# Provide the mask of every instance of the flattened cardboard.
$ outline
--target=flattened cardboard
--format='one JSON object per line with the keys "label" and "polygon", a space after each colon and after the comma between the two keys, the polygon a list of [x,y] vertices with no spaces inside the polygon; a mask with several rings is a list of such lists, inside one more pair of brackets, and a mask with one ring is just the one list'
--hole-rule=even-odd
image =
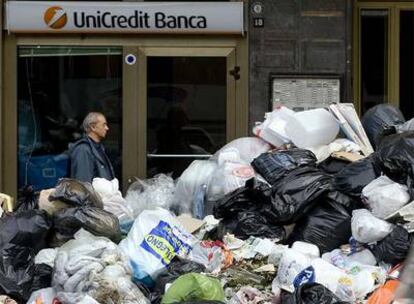
{"label": "flattened cardboard", "polygon": [[200,229],[205,223],[204,221],[197,219],[191,217],[191,216],[187,214],[183,214],[179,216],[178,215],[177,219],[180,223],[186,230],[188,232],[192,234],[193,233]]}
{"label": "flattened cardboard", "polygon": [[338,159],[347,161],[352,162],[358,161],[359,160],[365,158],[365,157],[357,153],[347,152],[335,152],[331,154],[332,157]]}

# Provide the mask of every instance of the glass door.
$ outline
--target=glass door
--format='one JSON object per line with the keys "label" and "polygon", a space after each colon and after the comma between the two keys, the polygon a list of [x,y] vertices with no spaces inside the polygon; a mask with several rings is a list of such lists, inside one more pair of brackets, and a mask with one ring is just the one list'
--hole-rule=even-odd
{"label": "glass door", "polygon": [[354,90],[354,97],[361,114],[377,104],[384,103],[390,103],[400,108],[404,116],[408,119],[414,116],[414,40],[414,1],[397,2],[387,1],[376,2],[359,0],[355,7],[354,65],[354,77],[355,81]]}
{"label": "glass door", "polygon": [[237,107],[235,101],[236,77],[233,70],[236,66],[234,49],[228,48],[199,49],[195,48],[175,48],[171,49],[155,48],[141,49],[141,58],[145,58],[145,72],[141,70],[139,75],[146,74],[145,88],[146,96],[140,103],[139,116],[144,123],[141,127],[145,132],[139,132],[140,175],[151,177],[161,173],[168,174],[177,179],[193,160],[208,158],[228,141],[235,137]]}
{"label": "glass door", "polygon": [[17,188],[19,189],[25,185],[32,185],[35,191],[54,187],[60,177],[69,177],[69,161],[68,144],[75,142],[83,136],[82,122],[88,112],[102,112],[106,117],[109,129],[104,142],[105,150],[113,165],[116,177],[122,182],[122,47],[87,47],[65,46],[19,46],[17,52],[17,128],[18,132],[17,145],[17,167],[18,175]]}
{"label": "glass door", "polygon": [[407,119],[414,117],[414,10],[403,9],[399,11],[399,27],[400,31],[399,40],[399,61],[400,59],[399,68],[400,66],[399,75],[399,95],[400,107],[402,111]]}

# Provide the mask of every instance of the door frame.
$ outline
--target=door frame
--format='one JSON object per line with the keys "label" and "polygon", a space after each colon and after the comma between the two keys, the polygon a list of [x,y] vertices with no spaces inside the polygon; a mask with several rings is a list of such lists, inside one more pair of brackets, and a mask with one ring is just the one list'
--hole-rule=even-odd
{"label": "door frame", "polygon": [[381,1],[355,0],[354,10],[353,31],[353,95],[354,103],[358,113],[361,113],[361,88],[360,84],[361,76],[361,61],[360,40],[361,10],[366,9],[379,9],[388,10],[389,14],[389,19],[387,32],[388,40],[387,78],[388,98],[388,103],[399,107],[399,53],[400,37],[399,20],[400,12],[404,10],[414,10],[414,0],[394,2],[389,1]]}
{"label": "door frame", "polygon": [[[147,95],[146,88],[146,62],[148,56],[227,56],[227,72],[236,66],[240,67],[240,80],[234,81],[234,85],[228,86],[227,96],[232,98],[228,105],[232,110],[227,110],[227,141],[240,137],[248,135],[248,40],[247,36],[227,35],[216,36],[174,35],[165,36],[161,35],[108,35],[104,36],[92,35],[5,35],[3,58],[4,68],[3,73],[9,77],[3,77],[2,106],[3,112],[8,114],[3,116],[1,140],[2,157],[0,161],[0,192],[4,192],[16,197],[17,193],[17,79],[17,48],[21,45],[30,46],[45,45],[62,46],[123,46],[123,61],[122,150],[122,173],[125,190],[129,179],[133,177],[145,178],[146,172],[146,153],[143,149],[146,145],[146,119],[142,115],[146,110]],[[126,54],[135,54],[138,62],[134,65],[127,65],[124,60]],[[233,77],[228,73],[227,77],[228,83]],[[133,151],[137,151],[138,155],[134,155]],[[136,113],[141,113],[137,118]]]}
{"label": "door frame", "polygon": [[[138,75],[140,75],[137,80],[139,85],[136,87],[138,99],[138,118],[137,132],[138,144],[138,165],[137,172],[139,177],[145,177],[147,170],[147,78],[147,61],[148,57],[226,57],[226,87],[227,91],[226,116],[226,142],[236,138],[236,124],[237,118],[236,99],[236,81],[230,72],[236,65],[236,52],[235,48],[228,47],[216,48],[188,47],[184,48],[180,47],[138,47],[134,53],[138,55]],[[124,170],[129,170],[126,166]]]}

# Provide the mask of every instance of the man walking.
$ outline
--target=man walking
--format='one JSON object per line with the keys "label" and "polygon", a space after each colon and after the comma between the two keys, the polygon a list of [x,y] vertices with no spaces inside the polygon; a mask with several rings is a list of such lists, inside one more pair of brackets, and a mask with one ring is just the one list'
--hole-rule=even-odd
{"label": "man walking", "polygon": [[101,113],[95,112],[90,112],[84,119],[82,126],[85,133],[85,136],[73,144],[69,144],[70,160],[71,162],[70,177],[85,182],[92,182],[94,177],[99,177],[111,180],[116,177],[111,163],[105,152],[102,141],[106,136],[108,130],[109,130],[105,116]]}

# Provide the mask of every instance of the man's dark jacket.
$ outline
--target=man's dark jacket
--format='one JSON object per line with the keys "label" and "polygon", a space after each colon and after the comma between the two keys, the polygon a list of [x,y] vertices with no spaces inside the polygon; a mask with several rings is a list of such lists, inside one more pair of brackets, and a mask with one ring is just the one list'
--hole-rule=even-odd
{"label": "man's dark jacket", "polygon": [[69,145],[69,149],[71,164],[70,177],[85,182],[92,182],[93,178],[98,177],[104,178],[111,181],[115,176],[113,168],[110,161],[105,153],[99,153],[90,137],[86,136],[76,142]]}

